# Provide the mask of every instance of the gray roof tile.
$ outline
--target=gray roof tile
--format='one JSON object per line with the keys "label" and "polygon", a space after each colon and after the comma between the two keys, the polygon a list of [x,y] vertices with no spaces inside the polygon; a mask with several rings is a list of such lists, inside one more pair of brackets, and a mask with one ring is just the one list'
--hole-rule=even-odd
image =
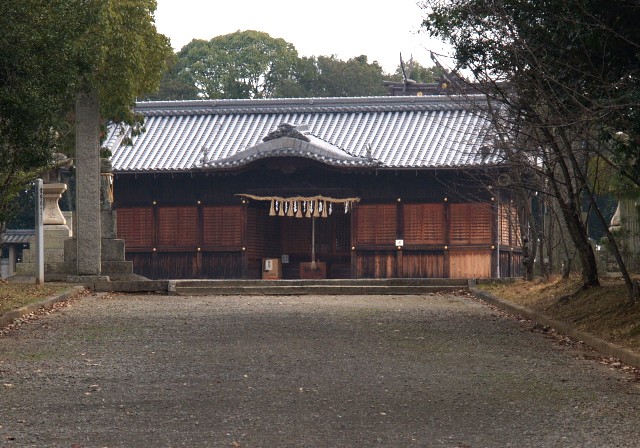
{"label": "gray roof tile", "polygon": [[28,243],[30,238],[34,237],[35,233],[34,229],[19,230],[11,229],[7,229],[3,236],[2,243],[7,244],[23,244]]}
{"label": "gray roof tile", "polygon": [[[499,164],[498,156],[480,157],[478,153],[481,146],[488,145],[491,126],[483,113],[481,97],[456,98],[441,96],[414,97],[305,98],[297,99],[182,101],[140,102],[136,110],[144,115],[146,132],[133,138],[133,146],[124,146],[122,137],[113,126],[104,145],[112,151],[112,163],[115,172],[182,171],[197,169],[226,169],[239,166],[261,157],[281,156],[291,149],[296,154],[338,166],[376,166],[380,168],[437,168]],[[276,140],[263,143],[261,139],[283,123],[287,123],[301,127],[312,142],[306,145]]]}

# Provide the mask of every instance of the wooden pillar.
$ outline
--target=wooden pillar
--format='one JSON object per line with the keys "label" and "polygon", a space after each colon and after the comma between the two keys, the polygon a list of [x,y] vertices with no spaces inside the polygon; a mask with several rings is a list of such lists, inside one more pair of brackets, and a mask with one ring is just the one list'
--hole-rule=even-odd
{"label": "wooden pillar", "polygon": [[[403,223],[402,202],[402,198],[397,198],[396,219],[396,240],[403,240],[404,237],[403,232]],[[403,269],[403,246],[397,246],[396,261],[396,268],[395,277],[398,278],[402,277]]]}
{"label": "wooden pillar", "polygon": [[450,219],[450,210],[449,205],[448,198],[444,198],[444,202],[443,205],[444,209],[443,213],[444,225],[444,245],[445,247],[443,251],[443,278],[450,278],[451,275],[449,250],[448,249],[450,245],[450,226],[451,228]]}
{"label": "wooden pillar", "polygon": [[204,238],[204,219],[202,206],[200,200],[197,200],[197,210],[196,214],[197,218],[196,229],[196,242],[197,246],[196,261],[196,269],[195,278],[207,278],[204,271],[203,266],[203,253],[202,253]]}
{"label": "wooden pillar", "polygon": [[159,223],[159,214],[157,205],[157,201],[154,200],[152,203],[152,249],[150,263],[150,268],[153,273],[153,278],[162,278],[159,274],[160,270],[157,252],[158,243]]}
{"label": "wooden pillar", "polygon": [[350,231],[351,235],[350,240],[351,246],[350,250],[351,268],[351,279],[357,279],[359,274],[357,271],[357,264],[356,241],[357,215],[357,210],[354,206],[350,211],[351,215],[350,224]]}
{"label": "wooden pillar", "polygon": [[[249,277],[249,261],[247,252],[248,242],[248,226],[249,222],[248,201],[242,198],[241,227],[241,278],[246,279]],[[260,230],[264,232],[264,228]],[[262,266],[260,270],[262,272]]]}

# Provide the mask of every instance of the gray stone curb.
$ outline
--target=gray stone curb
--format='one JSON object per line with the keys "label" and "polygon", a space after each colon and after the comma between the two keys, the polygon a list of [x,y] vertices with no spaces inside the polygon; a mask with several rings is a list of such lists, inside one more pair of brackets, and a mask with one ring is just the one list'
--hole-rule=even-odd
{"label": "gray stone curb", "polygon": [[38,302],[35,302],[15,310],[9,311],[1,315],[0,316],[0,327],[3,327],[20,318],[41,308],[51,308],[54,304],[68,299],[74,297],[86,289],[82,286],[74,286],[61,293]]}
{"label": "gray stone curb", "polygon": [[500,299],[471,285],[468,290],[476,297],[509,313],[522,316],[552,328],[560,333],[577,340],[581,341],[604,355],[616,358],[626,364],[636,367],[640,367],[640,354],[616,345],[585,332],[576,329],[570,324],[550,318],[543,314],[525,307]]}

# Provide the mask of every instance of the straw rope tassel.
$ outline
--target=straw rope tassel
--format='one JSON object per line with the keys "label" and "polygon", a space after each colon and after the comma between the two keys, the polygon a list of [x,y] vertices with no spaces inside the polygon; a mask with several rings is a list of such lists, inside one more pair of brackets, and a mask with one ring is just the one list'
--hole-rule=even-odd
{"label": "straw rope tassel", "polygon": [[302,203],[298,201],[295,201],[296,207],[295,217],[297,218],[301,218],[303,217],[302,212]]}

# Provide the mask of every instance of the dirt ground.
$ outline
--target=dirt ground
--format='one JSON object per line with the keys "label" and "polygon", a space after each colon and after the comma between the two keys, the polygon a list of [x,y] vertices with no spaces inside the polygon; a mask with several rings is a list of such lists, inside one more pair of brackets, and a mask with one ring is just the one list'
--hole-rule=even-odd
{"label": "dirt ground", "polygon": [[558,276],[547,279],[538,279],[529,282],[519,279],[504,283],[482,284],[484,290],[496,296],[540,312],[549,317],[570,323],[574,327],[617,345],[640,353],[640,301],[633,302],[629,300],[626,287],[622,279],[606,277],[600,279],[602,287],[582,290],[579,276],[574,276],[566,281]]}
{"label": "dirt ground", "polygon": [[67,306],[0,337],[0,446],[7,447],[419,447],[493,448],[500,447],[636,447],[640,438],[640,387],[632,374],[600,363],[597,353],[536,331],[534,324],[509,317],[463,293],[419,296],[183,297],[152,295],[94,295],[75,299]]}

